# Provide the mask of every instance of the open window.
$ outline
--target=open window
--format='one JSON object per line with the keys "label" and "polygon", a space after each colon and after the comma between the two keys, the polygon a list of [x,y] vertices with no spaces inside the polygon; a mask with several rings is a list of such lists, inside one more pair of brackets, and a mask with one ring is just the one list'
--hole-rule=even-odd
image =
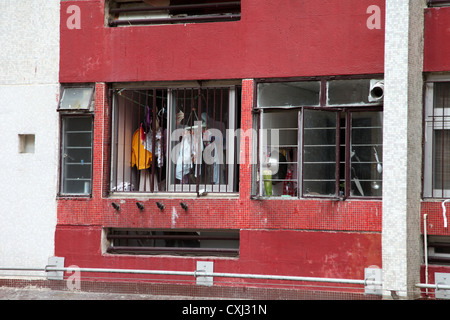
{"label": "open window", "polygon": [[321,80],[316,81],[278,82],[263,82],[258,84],[258,98],[255,116],[259,119],[256,123],[259,128],[258,155],[258,170],[254,170],[258,184],[254,187],[253,194],[260,197],[280,197],[287,198],[310,197],[333,197],[338,198],[357,197],[380,198],[382,189],[382,99],[373,96],[371,92],[376,82],[369,79]]}
{"label": "open window", "polygon": [[193,86],[186,83],[179,86],[140,88],[118,88],[113,91],[113,137],[111,183],[111,192],[140,192],[145,193],[168,192],[186,192],[201,195],[208,193],[232,193],[238,191],[238,169],[237,158],[238,142],[234,134],[239,125],[240,95],[240,86],[234,85],[206,84]]}
{"label": "open window", "polygon": [[92,112],[94,107],[93,103],[94,87],[91,85],[84,85],[82,86],[66,86],[62,88],[62,91],[59,106],[59,111],[76,112]]}
{"label": "open window", "polygon": [[144,25],[207,22],[232,21],[240,20],[241,6],[241,1],[223,0],[108,0],[106,6],[109,26],[121,26]]}

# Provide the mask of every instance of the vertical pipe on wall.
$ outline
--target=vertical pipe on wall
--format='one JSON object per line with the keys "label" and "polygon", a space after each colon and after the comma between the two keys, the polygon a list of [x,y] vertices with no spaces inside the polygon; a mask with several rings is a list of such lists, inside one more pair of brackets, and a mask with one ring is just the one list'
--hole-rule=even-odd
{"label": "vertical pipe on wall", "polygon": [[443,222],[444,228],[447,228],[447,223],[446,210],[445,203],[449,201],[450,201],[450,199],[447,199],[442,202],[442,206],[443,212],[442,211],[443,217]]}
{"label": "vertical pipe on wall", "polygon": [[[428,253],[427,234],[427,214],[424,214],[423,218],[424,220],[423,225],[424,223],[424,252],[425,270],[425,283],[428,284]],[[426,290],[426,295],[428,295],[428,287]]]}

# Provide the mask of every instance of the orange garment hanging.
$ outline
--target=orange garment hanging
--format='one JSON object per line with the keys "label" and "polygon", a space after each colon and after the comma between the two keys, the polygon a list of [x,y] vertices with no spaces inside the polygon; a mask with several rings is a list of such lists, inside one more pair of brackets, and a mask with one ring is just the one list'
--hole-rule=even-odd
{"label": "orange garment hanging", "polygon": [[141,134],[145,135],[142,128],[138,129],[133,135],[132,142],[131,165],[131,167],[136,166],[138,170],[148,169],[151,165],[152,159],[152,153],[145,149],[143,143],[141,143]]}

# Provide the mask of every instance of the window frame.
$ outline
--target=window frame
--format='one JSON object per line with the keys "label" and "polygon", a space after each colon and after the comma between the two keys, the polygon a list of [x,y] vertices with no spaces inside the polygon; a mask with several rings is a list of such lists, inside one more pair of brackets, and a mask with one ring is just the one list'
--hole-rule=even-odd
{"label": "window frame", "polygon": [[[258,122],[258,128],[263,129],[257,131],[257,150],[258,150],[256,174],[258,175],[257,181],[259,182],[257,186],[257,190],[259,190],[258,195],[262,197],[262,191],[264,187],[264,177],[262,159],[266,157],[264,150],[264,144],[265,136],[264,138],[265,133],[263,125],[264,121],[265,114],[282,110],[292,110],[293,112],[297,112],[297,125],[299,126],[299,121],[301,121],[302,115],[301,108],[296,107],[290,108],[269,108],[265,107],[258,110],[259,117]],[[297,175],[296,174],[297,181],[297,185],[299,185],[301,170],[298,169],[300,165],[302,157],[301,148],[299,144],[300,140],[297,140]],[[297,139],[301,138],[300,130],[297,126]]]}
{"label": "window frame", "polygon": [[[435,137],[434,132],[440,130],[445,131],[450,130],[450,106],[445,107],[435,108],[435,84],[440,83],[448,83],[450,86],[450,78],[443,76],[430,76],[424,84],[424,90],[425,94],[424,103],[424,144],[423,167],[423,198],[434,198],[441,199],[450,198],[450,188],[444,188],[444,183],[445,179],[442,180],[442,188],[438,188],[434,187],[435,176],[434,172],[435,164],[435,148]],[[446,120],[439,120],[443,117],[448,119]],[[450,180],[449,176],[446,180]]]}
{"label": "window frame", "polygon": [[[94,118],[93,114],[67,113],[62,113],[60,116],[60,131],[61,129],[60,138],[60,162],[59,160],[60,168],[59,189],[58,193],[60,197],[92,197],[93,171],[93,152],[94,146],[93,142],[94,130]],[[66,158],[65,149],[66,144],[65,141],[65,125],[66,127],[65,121],[70,118],[82,118],[90,120],[90,124],[91,130],[89,131],[91,136],[90,147],[90,163],[89,161],[90,169],[90,178],[83,178],[85,182],[89,182],[88,188],[87,192],[75,192],[73,193],[64,191],[66,176],[65,166],[64,162]]]}
{"label": "window frame", "polygon": [[[65,83],[60,85],[60,93],[58,105],[56,110],[59,114],[60,135],[59,152],[59,177],[58,182],[59,184],[57,193],[58,197],[92,197],[93,171],[93,161],[94,139],[94,121],[95,99],[95,83],[79,83],[77,84]],[[91,137],[90,142],[90,157],[89,161],[90,169],[90,174],[88,192],[76,193],[64,192],[65,178],[66,171],[64,166],[65,154],[65,121],[69,118],[90,118],[90,133]],[[61,107],[63,100],[65,89],[85,89],[92,90],[87,100],[87,107],[83,108],[63,108]]]}
{"label": "window frame", "polygon": [[[252,149],[257,151],[258,157],[252,169],[252,199],[283,199],[282,195],[268,197],[264,195],[263,191],[262,156],[262,136],[263,122],[264,114],[274,110],[298,110],[298,139],[297,144],[298,148],[297,167],[297,195],[292,197],[287,197],[284,199],[330,198],[338,199],[342,200],[347,199],[381,199],[381,194],[378,196],[355,196],[350,193],[352,180],[350,170],[351,166],[350,145],[352,132],[351,121],[351,114],[355,112],[383,112],[383,104],[382,100],[363,103],[336,105],[332,105],[328,104],[328,88],[329,81],[336,80],[353,80],[362,79],[369,80],[380,79],[380,75],[363,75],[359,77],[320,77],[285,79],[263,79],[255,81],[255,88],[256,92],[253,111],[254,117],[254,128],[258,130],[258,137],[252,142],[258,145]],[[346,127],[351,130],[345,130],[345,144],[340,141],[341,130],[339,121],[337,121],[336,130],[335,189],[335,195],[307,195],[304,191],[304,120],[305,110],[313,110],[335,112],[338,120],[339,120],[339,114],[345,113]],[[260,107],[258,104],[258,84],[268,82],[275,83],[287,81],[320,81],[319,105],[299,105],[288,107]],[[339,191],[339,187],[341,179],[345,180],[345,190],[342,195]],[[344,158],[345,175],[340,174],[340,164]],[[340,148],[345,146],[345,155],[341,156]]]}
{"label": "window frame", "polygon": [[[90,113],[94,111],[95,84],[87,83],[85,84],[65,84],[61,85],[60,92],[61,92],[58,105],[57,111],[61,112],[62,113],[70,113],[68,112],[77,113],[81,113],[85,112]],[[88,106],[84,108],[63,108],[62,105],[66,89],[87,89],[91,91],[90,95],[87,101]]]}
{"label": "window frame", "polygon": [[[171,140],[174,128],[172,121],[174,117],[173,109],[175,100],[173,96],[174,92],[185,90],[222,89],[228,90],[228,117],[224,137],[230,129],[234,132],[240,126],[239,105],[242,85],[236,81],[206,81],[202,82],[192,81],[178,81],[167,83],[158,83],[126,84],[120,83],[113,85],[112,94],[111,157],[109,190],[110,194],[120,194],[120,196],[132,195],[159,196],[172,196],[176,194],[201,196],[209,194],[223,195],[227,196],[239,193],[239,164],[236,158],[238,154],[237,149],[239,142],[234,135],[227,140],[227,150],[234,150],[232,156],[225,152],[222,166],[227,167],[226,173],[228,177],[227,183],[213,184],[197,182],[186,185],[181,185],[172,181],[175,177],[175,166],[172,162],[172,144],[177,142]],[[121,152],[116,145],[120,135],[117,131],[118,122],[120,118],[117,114],[118,110],[117,93],[123,90],[132,90],[136,91],[159,90],[164,91],[167,110],[167,133],[164,141],[164,145],[167,152],[164,156],[165,165],[163,169],[165,177],[164,187],[156,189],[150,182],[150,188],[142,190],[138,187],[140,183],[135,181],[133,177],[125,175],[117,178],[120,164],[115,155],[117,152]],[[150,169],[150,179],[157,179],[156,172]],[[151,158],[151,167],[155,168],[155,157]],[[228,157],[233,157],[233,163],[227,163]],[[124,186],[129,184],[130,188],[126,190]],[[125,167],[125,162],[121,165]]]}
{"label": "window frame", "polygon": [[185,229],[141,229],[137,228],[133,229],[121,228],[105,228],[103,231],[104,238],[102,251],[109,255],[113,255],[134,254],[152,256],[159,256],[163,255],[193,257],[211,256],[223,258],[230,258],[234,259],[239,258],[240,252],[240,240],[241,238],[239,229],[219,229],[215,230]]}

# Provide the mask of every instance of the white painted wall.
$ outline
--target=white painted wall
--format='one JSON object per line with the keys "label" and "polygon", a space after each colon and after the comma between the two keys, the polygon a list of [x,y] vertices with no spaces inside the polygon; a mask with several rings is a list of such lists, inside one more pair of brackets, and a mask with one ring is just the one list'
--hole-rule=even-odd
{"label": "white painted wall", "polygon": [[[58,153],[58,119],[57,108],[59,89],[59,29],[60,17],[59,0],[1,0],[0,5],[0,138],[0,181],[1,187],[0,214],[0,267],[45,267],[49,257],[54,255],[54,238],[56,222],[56,208]],[[19,153],[19,134],[35,134],[35,153]],[[12,274],[12,272],[0,271],[0,275]]]}

